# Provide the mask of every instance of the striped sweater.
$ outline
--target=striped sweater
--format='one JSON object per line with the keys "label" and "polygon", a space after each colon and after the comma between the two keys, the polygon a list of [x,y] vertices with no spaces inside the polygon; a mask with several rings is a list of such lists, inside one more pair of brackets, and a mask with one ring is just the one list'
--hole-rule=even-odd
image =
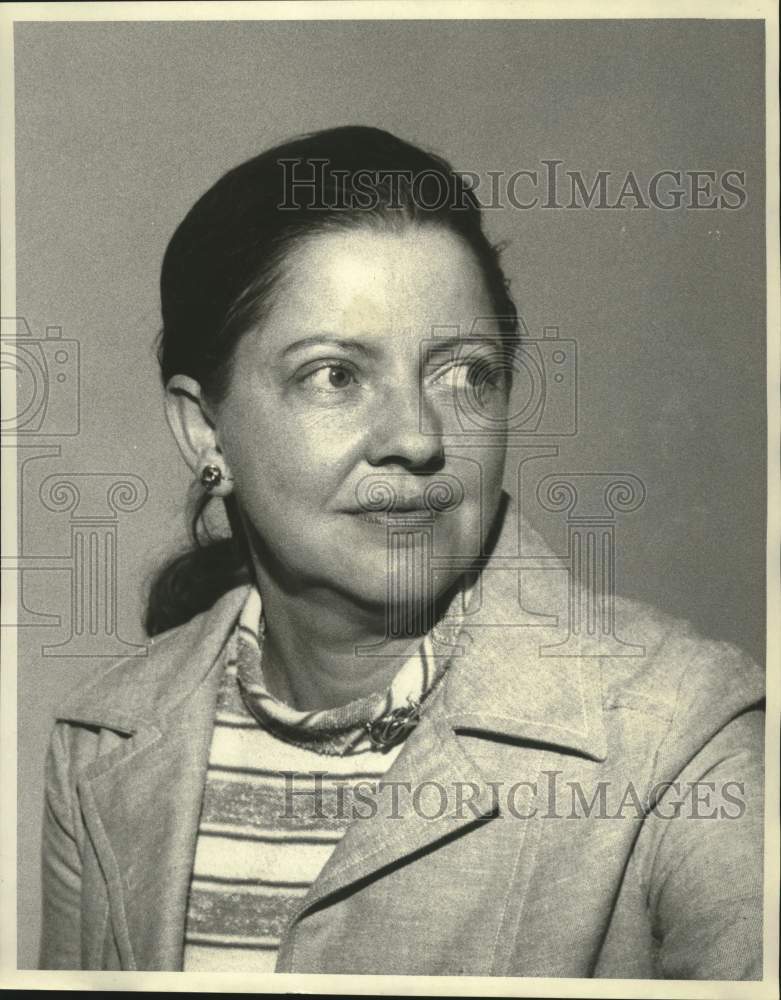
{"label": "striped sweater", "polygon": [[245,705],[237,684],[235,655],[228,656],[218,699],[186,918],[184,971],[274,971],[280,939],[287,924],[344,833],[349,822],[353,789],[362,780],[374,787],[400,751],[401,744],[385,752],[370,751],[344,756],[326,756],[279,738],[258,722]]}

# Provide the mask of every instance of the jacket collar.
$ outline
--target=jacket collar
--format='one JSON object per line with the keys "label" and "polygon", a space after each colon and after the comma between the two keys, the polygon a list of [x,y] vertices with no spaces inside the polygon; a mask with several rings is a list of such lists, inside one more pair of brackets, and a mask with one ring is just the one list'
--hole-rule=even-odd
{"label": "jacket collar", "polygon": [[102,673],[90,684],[66,700],[56,714],[58,719],[132,734],[149,727],[159,727],[204,685],[219,683],[220,655],[233,630],[248,589],[242,585],[226,593],[208,610],[196,616],[187,623],[151,639],[146,656],[119,661]]}

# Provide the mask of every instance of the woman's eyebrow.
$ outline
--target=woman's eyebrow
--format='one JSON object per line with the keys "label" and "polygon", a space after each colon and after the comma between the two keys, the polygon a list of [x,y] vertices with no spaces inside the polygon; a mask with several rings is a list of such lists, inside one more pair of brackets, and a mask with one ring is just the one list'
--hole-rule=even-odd
{"label": "woman's eyebrow", "polygon": [[286,346],[282,352],[283,356],[305,348],[322,344],[339,347],[345,350],[354,350],[368,356],[376,352],[364,342],[354,338],[342,338],[327,333],[323,333],[300,339]]}
{"label": "woman's eyebrow", "polygon": [[428,354],[439,352],[456,351],[462,351],[469,348],[485,344],[494,351],[501,354],[507,352],[507,344],[511,338],[498,335],[490,335],[482,334],[462,337],[457,335],[451,336],[436,336],[425,340],[425,347]]}

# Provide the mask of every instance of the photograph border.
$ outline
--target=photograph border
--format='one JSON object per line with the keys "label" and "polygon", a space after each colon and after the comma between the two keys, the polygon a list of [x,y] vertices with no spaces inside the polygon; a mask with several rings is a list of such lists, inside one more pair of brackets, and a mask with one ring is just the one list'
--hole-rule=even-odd
{"label": "photograph border", "polygon": [[[0,201],[3,316],[16,316],[13,27],[17,23],[35,21],[141,21],[498,19],[541,20],[759,19],[765,22],[766,139],[767,393],[767,687],[766,766],[764,979],[760,982],[681,981],[479,977],[453,976],[253,975],[238,973],[35,971],[17,969],[16,901],[17,897],[17,683],[16,638],[13,628],[2,628],[2,671],[0,675],[0,870],[0,985],[7,989],[62,989],[195,991],[439,996],[443,995],[573,997],[753,998],[778,996],[780,839],[779,834],[779,718],[781,714],[781,684],[778,677],[781,645],[779,550],[781,542],[781,497],[779,464],[781,356],[781,288],[779,277],[779,108],[777,84],[779,67],[777,6],[767,0],[752,3],[718,0],[682,0],[678,2],[562,2],[554,5],[536,2],[472,2],[468,0],[353,0],[346,2],[291,2],[223,3],[67,3],[5,4],[0,10],[0,72],[2,155],[0,162]],[[16,450],[6,447],[2,453],[2,549],[10,557],[17,555]],[[12,580],[2,591],[2,620],[14,620],[18,596]],[[3,372],[3,391],[11,410],[15,399],[15,380]]]}

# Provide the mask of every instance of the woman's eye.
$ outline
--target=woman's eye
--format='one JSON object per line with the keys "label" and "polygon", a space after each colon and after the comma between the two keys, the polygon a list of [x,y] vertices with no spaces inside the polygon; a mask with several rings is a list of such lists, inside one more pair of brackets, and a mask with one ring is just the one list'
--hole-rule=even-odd
{"label": "woman's eye", "polygon": [[334,363],[322,366],[308,373],[305,377],[305,381],[315,388],[328,391],[336,391],[345,389],[357,381],[352,370],[346,366]]}

